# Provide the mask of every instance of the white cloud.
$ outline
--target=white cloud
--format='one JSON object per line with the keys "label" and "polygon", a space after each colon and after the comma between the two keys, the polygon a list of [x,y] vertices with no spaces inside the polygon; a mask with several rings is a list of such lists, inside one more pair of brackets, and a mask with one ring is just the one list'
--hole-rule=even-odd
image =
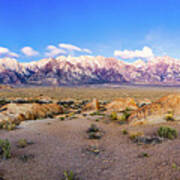
{"label": "white cloud", "polygon": [[9,49],[2,47],[0,47],[0,54],[5,54],[9,53]]}
{"label": "white cloud", "polygon": [[8,48],[0,47],[0,56],[4,56],[15,57],[15,58],[19,57],[19,55],[15,53],[10,51]]}
{"label": "white cloud", "polygon": [[8,55],[8,56],[18,58],[20,56],[18,54],[13,52],[9,52]]}
{"label": "white cloud", "polygon": [[74,51],[82,52],[90,54],[92,53],[92,51],[88,49],[81,49],[81,48],[71,44],[59,44],[59,47],[67,50],[71,52]]}
{"label": "white cloud", "polygon": [[85,52],[89,54],[93,53],[92,52],[91,50],[87,49],[83,49],[83,52]]}
{"label": "white cloud", "polygon": [[49,47],[48,45],[46,49],[49,51],[45,53],[45,56],[52,57],[62,54],[66,54],[67,52],[65,50],[55,47],[57,46],[49,45]]}
{"label": "white cloud", "polygon": [[81,48],[78,47],[70,44],[59,44],[59,47],[66,49],[70,51],[77,51],[81,52],[82,51]]}
{"label": "white cloud", "polygon": [[154,55],[151,48],[150,48],[146,46],[141,50],[134,50],[136,51],[128,50],[121,51],[119,50],[115,50],[114,52],[114,56],[117,56],[123,59],[128,59],[141,58],[145,59],[152,58]]}
{"label": "white cloud", "polygon": [[39,53],[32,48],[28,46],[27,46],[23,48],[22,47],[21,51],[24,55],[29,56],[37,56]]}

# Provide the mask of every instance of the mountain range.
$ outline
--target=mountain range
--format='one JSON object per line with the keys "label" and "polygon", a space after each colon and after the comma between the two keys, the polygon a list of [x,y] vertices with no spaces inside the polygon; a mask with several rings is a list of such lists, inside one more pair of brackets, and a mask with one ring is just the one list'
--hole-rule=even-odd
{"label": "mountain range", "polygon": [[2,58],[0,60],[0,84],[13,84],[18,85],[22,84],[33,85],[72,85],[95,84],[110,83],[125,84],[146,84],[152,85],[156,84],[175,85],[180,85],[180,60],[172,58],[167,56],[159,57],[154,57],[147,61],[140,60],[130,63],[114,58],[108,58],[101,56],[84,56],[74,57],[70,56],[66,57],[64,56],[60,56],[55,58],[48,58],[28,63],[19,63],[16,59],[8,57]]}

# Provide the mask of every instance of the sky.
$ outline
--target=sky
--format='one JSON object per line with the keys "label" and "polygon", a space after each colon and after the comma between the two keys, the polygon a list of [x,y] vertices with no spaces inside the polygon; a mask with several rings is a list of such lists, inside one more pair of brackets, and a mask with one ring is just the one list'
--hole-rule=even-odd
{"label": "sky", "polygon": [[180,9],[180,0],[0,0],[0,57],[8,56],[16,58],[23,63],[48,57],[55,57],[61,55],[70,56],[88,55],[95,56],[100,55],[108,57],[116,57],[128,61],[136,59],[147,59],[156,56],[162,56],[166,55],[180,59]]}

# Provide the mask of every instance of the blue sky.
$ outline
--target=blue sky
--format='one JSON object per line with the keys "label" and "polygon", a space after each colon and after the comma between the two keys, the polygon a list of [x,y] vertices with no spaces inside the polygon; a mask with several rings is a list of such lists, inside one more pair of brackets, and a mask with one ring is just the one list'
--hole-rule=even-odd
{"label": "blue sky", "polygon": [[[124,59],[128,61],[135,58],[146,58],[149,56],[168,55],[176,58],[180,58],[180,9],[180,0],[92,0],[7,0],[0,0],[0,56],[8,55],[13,56],[17,56],[18,61],[28,61],[40,59],[49,56],[62,55],[91,55],[116,56],[120,59]],[[142,49],[145,47],[148,52]]]}

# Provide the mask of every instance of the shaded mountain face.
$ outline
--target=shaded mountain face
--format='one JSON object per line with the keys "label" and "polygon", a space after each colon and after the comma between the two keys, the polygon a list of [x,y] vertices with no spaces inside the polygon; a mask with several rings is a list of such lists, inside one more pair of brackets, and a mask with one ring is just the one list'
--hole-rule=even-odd
{"label": "shaded mountain face", "polygon": [[39,61],[28,63],[20,63],[14,59],[10,58],[6,58],[0,59],[0,83],[9,84],[22,84],[45,85],[74,85],[89,84],[112,83],[117,83],[121,84],[125,83],[136,84],[167,84],[176,85],[180,84],[180,60],[175,59],[168,57],[156,57],[146,62],[139,60],[133,63],[128,63],[118,60],[114,58],[107,58],[100,56],[95,57],[91,56],[69,57],[59,56],[61,57],[43,59]]}

